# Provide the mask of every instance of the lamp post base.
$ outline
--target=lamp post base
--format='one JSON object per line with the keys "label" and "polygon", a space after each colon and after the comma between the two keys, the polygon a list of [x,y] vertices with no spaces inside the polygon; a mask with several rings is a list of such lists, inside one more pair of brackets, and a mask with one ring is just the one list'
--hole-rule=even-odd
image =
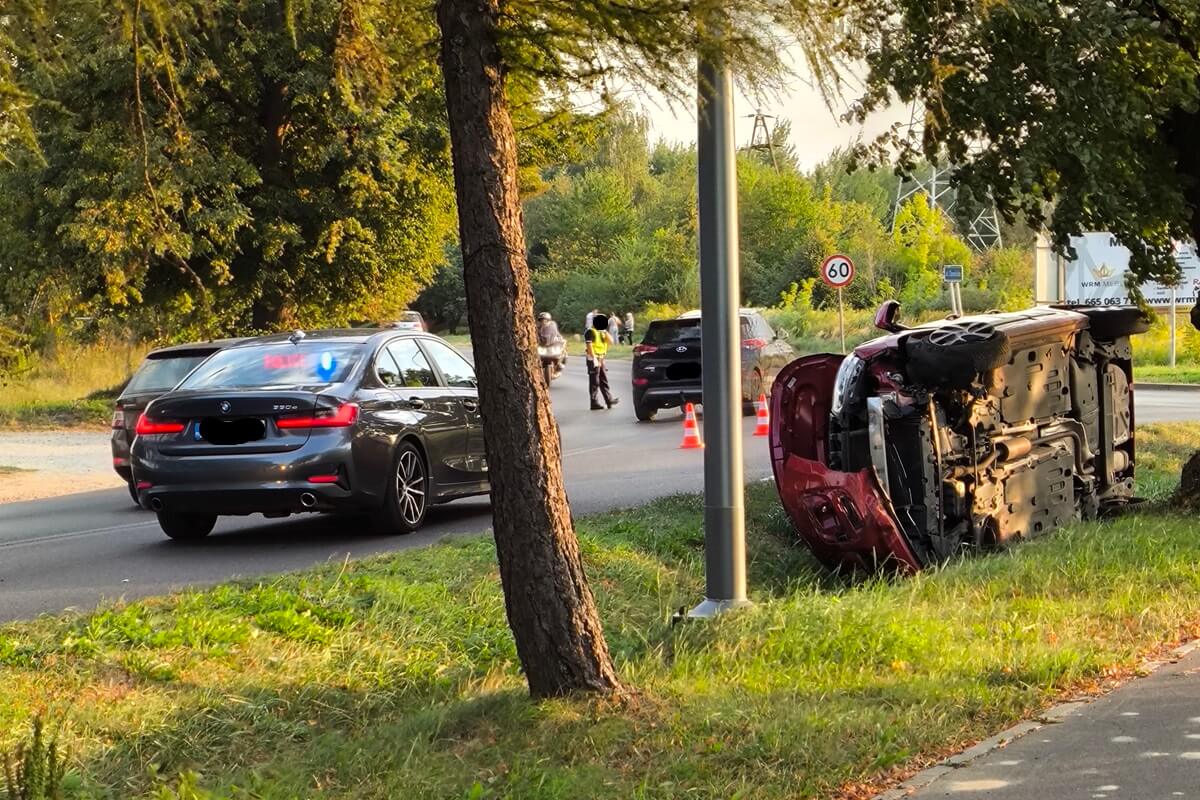
{"label": "lamp post base", "polygon": [[753,607],[753,603],[749,599],[731,600],[713,600],[707,598],[687,613],[687,619],[708,619],[727,612],[743,608]]}

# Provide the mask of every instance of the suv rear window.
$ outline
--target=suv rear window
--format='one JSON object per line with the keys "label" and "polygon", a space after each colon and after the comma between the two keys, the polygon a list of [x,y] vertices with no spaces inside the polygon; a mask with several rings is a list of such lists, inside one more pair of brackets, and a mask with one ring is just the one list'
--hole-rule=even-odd
{"label": "suv rear window", "polygon": [[160,356],[151,355],[144,360],[131,378],[122,393],[124,395],[152,392],[162,392],[172,389],[198,365],[211,355],[211,351],[185,351],[176,353],[167,353]]}
{"label": "suv rear window", "polygon": [[693,318],[655,321],[650,324],[643,339],[643,343],[648,344],[659,345],[682,340],[699,340],[701,336],[701,319]]}
{"label": "suv rear window", "polygon": [[343,382],[362,355],[363,344],[355,342],[303,342],[295,344],[283,342],[255,346],[231,348],[214,355],[182,383],[180,389],[221,389],[264,388],[282,386],[319,386]]}

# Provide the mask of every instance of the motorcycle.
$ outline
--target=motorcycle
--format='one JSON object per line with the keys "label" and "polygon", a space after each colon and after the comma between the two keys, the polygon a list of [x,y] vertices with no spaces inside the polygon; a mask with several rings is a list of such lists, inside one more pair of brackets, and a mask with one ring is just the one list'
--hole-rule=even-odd
{"label": "motorcycle", "polygon": [[560,340],[549,345],[539,344],[538,351],[547,386],[562,374],[567,361],[566,341]]}

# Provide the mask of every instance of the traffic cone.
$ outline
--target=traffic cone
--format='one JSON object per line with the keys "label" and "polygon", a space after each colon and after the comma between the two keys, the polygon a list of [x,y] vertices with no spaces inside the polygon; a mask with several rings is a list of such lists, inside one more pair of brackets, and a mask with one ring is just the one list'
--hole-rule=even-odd
{"label": "traffic cone", "polygon": [[757,410],[757,424],[753,435],[756,437],[767,437],[769,434],[769,416],[767,400],[764,392],[760,395],[756,404]]}
{"label": "traffic cone", "polygon": [[680,449],[697,449],[705,447],[700,437],[693,403],[689,402],[685,404],[684,435]]}

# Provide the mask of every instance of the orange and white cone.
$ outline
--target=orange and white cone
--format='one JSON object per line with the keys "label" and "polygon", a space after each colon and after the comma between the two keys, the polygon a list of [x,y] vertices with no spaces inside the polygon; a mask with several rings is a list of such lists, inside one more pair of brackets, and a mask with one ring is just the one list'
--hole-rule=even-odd
{"label": "orange and white cone", "polygon": [[704,447],[703,443],[700,437],[693,403],[689,402],[685,404],[684,436],[679,449],[699,449]]}
{"label": "orange and white cone", "polygon": [[767,437],[769,434],[769,416],[767,399],[765,393],[760,395],[756,404],[757,410],[757,424],[753,435],[756,437]]}

